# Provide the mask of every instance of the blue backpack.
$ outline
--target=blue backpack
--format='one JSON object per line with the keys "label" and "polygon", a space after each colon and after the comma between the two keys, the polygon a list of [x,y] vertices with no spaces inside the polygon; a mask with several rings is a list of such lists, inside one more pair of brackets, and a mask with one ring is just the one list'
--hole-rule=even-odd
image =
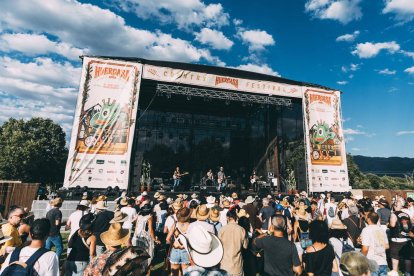
{"label": "blue backpack", "polygon": [[[30,275],[28,276],[34,275],[35,270],[34,269],[34,265],[39,258],[45,253],[50,251],[44,248],[39,248],[25,263],[19,262],[19,257],[22,247],[19,248],[16,248],[12,253],[12,254],[10,258],[9,265],[6,267],[1,275],[8,276],[8,275],[19,276],[25,276]],[[23,265],[25,264],[26,266]]]}

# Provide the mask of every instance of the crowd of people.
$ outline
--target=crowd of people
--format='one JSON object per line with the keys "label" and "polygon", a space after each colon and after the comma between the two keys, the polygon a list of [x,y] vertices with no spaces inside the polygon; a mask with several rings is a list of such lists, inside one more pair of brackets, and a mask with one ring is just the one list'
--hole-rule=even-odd
{"label": "crowd of people", "polygon": [[[354,197],[350,194],[333,196],[329,193],[314,194],[310,197],[305,191],[295,195],[265,195],[259,196],[231,194],[211,195],[179,194],[174,198],[158,192],[151,196],[145,192],[138,196],[128,195],[124,192],[115,202],[115,209],[109,210],[106,196],[102,195],[89,198],[86,193],[75,210],[64,223],[60,209],[63,201],[60,197],[52,200],[45,218],[35,219],[21,207],[14,206],[9,210],[7,219],[0,232],[0,252],[2,265],[0,275],[16,275],[17,271],[33,272],[37,275],[139,275],[150,274],[156,261],[164,259],[164,267],[156,270],[166,275],[335,275],[355,276],[411,274],[411,264],[414,257],[414,229],[412,225],[414,218],[414,200],[397,196],[390,203],[383,195],[371,199]],[[66,259],[61,259],[64,249],[61,233],[62,225],[69,231]]]}

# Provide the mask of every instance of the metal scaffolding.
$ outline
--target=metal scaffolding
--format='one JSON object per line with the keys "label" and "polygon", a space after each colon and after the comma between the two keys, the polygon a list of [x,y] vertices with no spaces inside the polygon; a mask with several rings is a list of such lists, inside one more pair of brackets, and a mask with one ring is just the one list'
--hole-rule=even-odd
{"label": "metal scaffolding", "polygon": [[289,107],[293,105],[291,99],[269,95],[263,95],[247,93],[233,92],[228,91],[198,88],[176,85],[164,84],[158,83],[156,90],[157,94],[161,96],[171,97],[171,94],[182,95],[187,96],[187,99],[191,99],[191,97],[196,97],[209,98],[220,99],[226,101],[235,101],[247,103],[252,103],[272,105],[285,106]]}

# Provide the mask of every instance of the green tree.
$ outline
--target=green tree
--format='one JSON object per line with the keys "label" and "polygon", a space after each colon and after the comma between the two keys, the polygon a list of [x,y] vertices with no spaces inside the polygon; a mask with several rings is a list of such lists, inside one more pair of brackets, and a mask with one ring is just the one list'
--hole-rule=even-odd
{"label": "green tree", "polygon": [[361,188],[357,185],[364,182],[365,182],[364,176],[359,169],[358,165],[355,163],[351,154],[346,154],[347,162],[349,181],[350,185],[354,188]]}
{"label": "green tree", "polygon": [[65,146],[65,134],[62,128],[51,120],[42,118],[33,118],[27,121],[15,119],[11,118],[0,127],[0,179],[11,180],[20,180],[26,182],[37,182],[43,184],[63,183],[64,173],[68,152]]}

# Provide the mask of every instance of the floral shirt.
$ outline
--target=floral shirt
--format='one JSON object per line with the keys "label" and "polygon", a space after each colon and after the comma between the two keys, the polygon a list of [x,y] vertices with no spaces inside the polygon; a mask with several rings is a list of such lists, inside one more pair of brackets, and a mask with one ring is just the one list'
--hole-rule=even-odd
{"label": "floral shirt", "polygon": [[84,272],[84,276],[98,276],[103,275],[103,270],[108,259],[111,255],[113,252],[114,251],[107,250],[100,255],[92,260],[86,268]]}

